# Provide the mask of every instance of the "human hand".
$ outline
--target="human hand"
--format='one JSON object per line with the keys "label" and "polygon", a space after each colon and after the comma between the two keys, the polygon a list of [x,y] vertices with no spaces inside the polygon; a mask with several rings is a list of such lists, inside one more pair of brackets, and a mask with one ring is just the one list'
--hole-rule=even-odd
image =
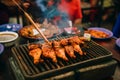
{"label": "human hand", "polygon": [[25,2],[24,1],[23,6],[25,9],[29,8],[30,4],[31,3]]}
{"label": "human hand", "polygon": [[77,27],[78,26],[82,23],[82,19],[76,19],[73,24],[73,25]]}

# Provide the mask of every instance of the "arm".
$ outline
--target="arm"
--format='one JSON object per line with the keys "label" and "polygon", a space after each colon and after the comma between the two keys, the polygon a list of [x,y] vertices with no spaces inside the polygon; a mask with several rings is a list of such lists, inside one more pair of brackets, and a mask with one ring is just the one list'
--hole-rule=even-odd
{"label": "arm", "polygon": [[77,2],[76,1],[77,5],[76,3],[77,7],[77,10],[75,15],[75,19],[74,24],[75,25],[81,24],[82,20],[82,16],[83,18],[82,14],[82,10],[80,4],[81,6],[81,1],[80,0],[76,0]]}

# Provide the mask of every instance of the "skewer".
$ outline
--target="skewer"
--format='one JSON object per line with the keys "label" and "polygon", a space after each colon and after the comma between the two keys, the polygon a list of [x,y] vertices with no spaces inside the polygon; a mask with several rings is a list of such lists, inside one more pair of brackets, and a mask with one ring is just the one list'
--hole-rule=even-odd
{"label": "skewer", "polygon": [[20,10],[24,12],[25,15],[28,19],[34,26],[36,29],[41,35],[47,43],[49,43],[48,39],[44,36],[44,34],[40,31],[38,27],[32,19],[27,12],[22,9],[18,3],[14,0],[12,0],[17,6]]}

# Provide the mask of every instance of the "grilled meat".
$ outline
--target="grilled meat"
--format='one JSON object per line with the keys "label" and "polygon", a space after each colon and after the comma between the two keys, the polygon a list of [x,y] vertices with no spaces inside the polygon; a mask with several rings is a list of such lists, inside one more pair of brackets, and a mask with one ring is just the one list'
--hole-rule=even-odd
{"label": "grilled meat", "polygon": [[39,57],[41,57],[42,51],[40,48],[35,48],[37,49],[30,50],[29,55],[33,57],[34,63],[35,64],[40,63],[38,62],[44,61]]}
{"label": "grilled meat", "polygon": [[91,34],[92,37],[99,38],[108,38],[109,36],[110,35],[100,30],[96,30],[93,29],[85,31],[85,33],[87,33]]}
{"label": "grilled meat", "polygon": [[42,44],[31,44],[28,46],[29,52],[30,50],[29,55],[32,56],[34,58],[34,62],[35,64],[41,61],[42,61],[41,56],[41,55],[45,58],[50,58],[52,61],[56,63],[57,61],[57,57],[58,57],[66,61],[68,61],[68,59],[66,55],[66,53],[69,57],[73,58],[77,58],[76,57],[74,52],[76,52],[80,55],[84,55],[87,54],[83,52],[81,48],[82,45],[80,44],[85,44],[83,43],[87,40],[83,37],[73,36],[75,37],[65,38],[67,39],[62,39],[58,41],[53,41],[49,43],[51,44],[45,43],[41,45]]}
{"label": "grilled meat", "polygon": [[72,58],[76,58],[76,56],[75,56],[73,47],[70,45],[66,46],[64,46],[66,53]]}
{"label": "grilled meat", "polygon": [[61,45],[64,46],[68,45],[68,39],[61,39],[60,42]]}
{"label": "grilled meat", "polygon": [[75,54],[74,56],[74,51],[72,46],[68,44],[68,39],[62,39],[61,38],[60,43],[64,48],[66,53],[72,58],[76,58]]}
{"label": "grilled meat", "polygon": [[80,44],[83,44],[83,41],[81,40],[80,39],[78,36],[75,36],[68,39],[68,40],[72,47],[73,47],[74,51],[80,54],[81,55],[83,55],[83,53],[80,47]]}
{"label": "grilled meat", "polygon": [[78,54],[83,55],[83,51],[81,49],[79,45],[74,43],[75,44],[71,44],[75,52],[80,53]]}
{"label": "grilled meat", "polygon": [[52,47],[53,46],[48,44],[46,43],[42,45],[43,56],[47,58],[53,59],[52,60],[53,62],[57,62],[57,60],[55,52]]}
{"label": "grilled meat", "polygon": [[31,50],[38,48],[42,47],[41,46],[40,44],[30,44],[29,46],[28,44],[28,49]]}
{"label": "grilled meat", "polygon": [[82,37],[82,38],[77,37],[79,36],[76,36],[68,38],[68,41],[71,43],[75,43],[81,45],[79,44],[84,44],[84,42],[86,39]]}
{"label": "grilled meat", "polygon": [[58,57],[66,61],[68,61],[68,59],[65,54],[65,50],[60,44],[60,42],[54,41],[53,42],[53,46],[57,57]]}

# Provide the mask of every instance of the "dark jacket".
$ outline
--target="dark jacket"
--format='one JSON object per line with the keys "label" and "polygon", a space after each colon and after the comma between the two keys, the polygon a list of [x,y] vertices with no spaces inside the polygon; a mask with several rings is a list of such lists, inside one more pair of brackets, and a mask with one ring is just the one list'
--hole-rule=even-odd
{"label": "dark jacket", "polygon": [[0,25],[3,24],[4,24],[8,23],[9,19],[9,13],[8,15],[9,11],[8,9],[7,6],[3,5],[5,4],[0,3]]}

